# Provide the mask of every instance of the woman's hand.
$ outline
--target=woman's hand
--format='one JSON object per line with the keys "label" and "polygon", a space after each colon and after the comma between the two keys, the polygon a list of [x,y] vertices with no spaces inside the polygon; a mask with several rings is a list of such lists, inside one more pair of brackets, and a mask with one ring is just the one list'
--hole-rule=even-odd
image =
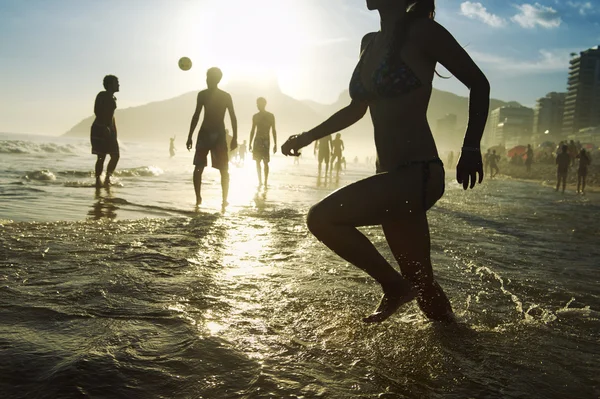
{"label": "woman's hand", "polygon": [[484,175],[482,158],[480,151],[474,151],[471,150],[467,151],[462,151],[459,161],[456,168],[458,183],[463,185],[463,189],[466,190],[469,186],[471,189],[475,186],[477,178],[477,174],[479,175],[478,182],[481,184]]}
{"label": "woman's hand", "polygon": [[301,155],[298,151],[302,148],[310,144],[312,140],[307,133],[303,133],[299,135],[294,135],[290,136],[286,142],[282,145],[281,150],[284,155],[289,156],[289,155],[294,156],[299,156]]}

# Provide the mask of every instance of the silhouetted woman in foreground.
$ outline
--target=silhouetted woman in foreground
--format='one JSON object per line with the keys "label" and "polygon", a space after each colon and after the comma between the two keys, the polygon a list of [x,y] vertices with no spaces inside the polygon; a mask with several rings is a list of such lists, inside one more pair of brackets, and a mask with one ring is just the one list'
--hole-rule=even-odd
{"label": "silhouetted woman in foreground", "polygon": [[105,91],[99,92],[96,98],[94,106],[95,119],[91,128],[91,136],[92,154],[97,154],[97,159],[95,169],[96,185],[100,187],[101,183],[100,179],[103,169],[106,155],[110,153],[110,160],[107,166],[107,170],[104,185],[110,185],[110,179],[115,169],[120,156],[119,145],[117,139],[117,130],[114,115],[117,106],[114,94],[119,91],[119,82],[117,77],[112,75],[106,75],[103,80],[103,84]]}
{"label": "silhouetted woman in foreground", "polygon": [[[374,313],[365,318],[364,322],[379,322],[388,318],[403,304],[416,298],[421,309],[431,319],[449,321],[453,319],[451,305],[442,289],[434,279],[430,256],[430,238],[426,213],[444,193],[444,170],[426,116],[436,64],[440,63],[470,89],[469,120],[457,169],[457,180],[466,189],[483,180],[483,170],[480,143],[489,108],[489,84],[485,76],[451,34],[433,20],[435,8],[433,0],[367,0],[367,7],[380,13],[381,31],[365,35],[361,44],[361,56],[350,83],[351,103],[310,131],[290,137],[281,149],[285,155],[297,155],[299,150],[314,141],[348,127],[362,118],[369,108],[373,124],[377,156],[377,174],[336,191],[311,208],[307,220],[308,228],[321,241],[344,259],[365,271],[382,285],[383,297]],[[401,269],[400,275],[356,227],[381,224],[389,245]]]}

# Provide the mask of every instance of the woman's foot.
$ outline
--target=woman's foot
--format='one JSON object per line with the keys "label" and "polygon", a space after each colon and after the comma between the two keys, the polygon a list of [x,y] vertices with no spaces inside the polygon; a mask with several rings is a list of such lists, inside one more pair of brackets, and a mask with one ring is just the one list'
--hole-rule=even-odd
{"label": "woman's foot", "polygon": [[417,292],[408,281],[402,280],[391,289],[384,289],[384,293],[376,310],[370,315],[362,319],[366,323],[378,323],[384,321],[396,312],[402,305],[411,301],[417,297]]}

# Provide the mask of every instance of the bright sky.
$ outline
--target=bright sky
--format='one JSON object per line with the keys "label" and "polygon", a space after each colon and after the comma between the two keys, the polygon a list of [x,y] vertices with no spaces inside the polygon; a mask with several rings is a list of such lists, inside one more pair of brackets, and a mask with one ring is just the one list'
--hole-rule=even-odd
{"label": "bright sky", "polygon": [[[330,103],[345,89],[357,59],[360,39],[365,33],[379,29],[378,13],[367,10],[363,0],[1,0],[0,8],[0,131],[52,134],[61,134],[92,113],[94,96],[102,89],[102,77],[109,73],[117,75],[121,83],[118,105],[123,108],[169,98],[204,87],[205,70],[212,65],[222,67],[226,80],[277,81],[283,92],[295,98]],[[600,0],[581,1],[543,0],[533,2],[498,0],[463,1],[459,0],[437,0],[437,20],[447,28],[467,50],[488,76],[494,98],[517,101],[530,106],[548,91],[565,91],[569,55],[600,44]],[[454,79],[446,80],[436,79],[434,87],[464,95],[468,92]],[[186,73],[177,68],[177,59],[186,55],[193,60],[193,68]]]}

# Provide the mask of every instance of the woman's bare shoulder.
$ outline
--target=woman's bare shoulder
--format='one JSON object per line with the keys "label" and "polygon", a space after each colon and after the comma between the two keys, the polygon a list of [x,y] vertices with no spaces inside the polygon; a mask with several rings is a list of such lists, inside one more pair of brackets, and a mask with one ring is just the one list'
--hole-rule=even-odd
{"label": "woman's bare shoulder", "polygon": [[378,32],[370,32],[366,34],[365,34],[362,39],[361,42],[361,52],[365,49],[367,45],[371,42],[377,33]]}

